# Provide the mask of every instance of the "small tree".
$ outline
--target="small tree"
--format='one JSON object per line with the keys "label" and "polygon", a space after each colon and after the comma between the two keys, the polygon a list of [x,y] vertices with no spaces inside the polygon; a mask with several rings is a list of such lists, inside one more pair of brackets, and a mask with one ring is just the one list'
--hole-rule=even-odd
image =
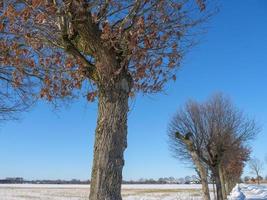
{"label": "small tree", "polygon": [[202,0],[191,1],[173,0],[137,0],[133,1],[123,0],[6,0],[0,2],[0,35],[1,41],[0,52],[10,52],[1,57],[0,62],[3,67],[11,66],[19,68],[29,67],[29,72],[39,76],[43,83],[40,93],[42,97],[50,101],[63,98],[77,96],[80,89],[90,102],[98,97],[98,117],[95,137],[94,156],[90,192],[90,200],[121,200],[121,192],[122,171],[124,164],[124,151],[127,146],[127,118],[129,97],[138,92],[149,93],[159,92],[164,89],[164,85],[167,81],[176,79],[175,73],[179,67],[185,52],[195,43],[196,27],[207,19],[208,15],[201,11],[205,10],[205,5]]}
{"label": "small tree", "polygon": [[251,173],[255,174],[256,176],[257,183],[260,184],[260,174],[261,174],[263,169],[263,165],[262,161],[255,157],[254,157],[250,159],[249,163],[249,167],[251,171]]}
{"label": "small tree", "polygon": [[172,152],[174,157],[184,161],[189,161],[190,164],[193,163],[201,181],[203,194],[203,198],[206,200],[210,200],[210,197],[208,183],[208,169],[206,163],[202,160],[200,156],[202,149],[202,145],[203,145],[202,141],[201,134],[195,129],[198,124],[199,126],[199,121],[201,117],[201,111],[197,104],[192,102],[188,102],[184,109],[179,110],[176,114],[172,119],[169,125],[168,131],[169,141],[169,147]]}

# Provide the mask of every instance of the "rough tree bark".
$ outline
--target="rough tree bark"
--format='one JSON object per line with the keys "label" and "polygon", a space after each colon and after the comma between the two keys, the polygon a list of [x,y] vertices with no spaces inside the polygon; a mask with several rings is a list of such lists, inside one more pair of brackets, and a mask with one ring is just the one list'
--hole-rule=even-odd
{"label": "rough tree bark", "polygon": [[216,188],[217,200],[223,200],[222,189],[221,181],[220,179],[218,166],[213,166],[212,171],[214,177]]}
{"label": "rough tree bark", "polygon": [[200,175],[201,179],[202,188],[203,194],[203,199],[206,200],[210,200],[210,196],[208,184],[207,173],[207,171],[204,165],[199,162],[200,163],[195,165],[199,165],[197,167],[199,170]]}
{"label": "rough tree bark", "polygon": [[129,93],[131,86],[130,82],[126,77],[109,86],[99,86],[98,103],[98,117],[96,131],[94,151],[93,169],[92,172],[90,193],[89,200],[121,200],[121,193],[122,171],[124,164],[124,160],[123,153],[127,146],[127,124],[128,102]]}
{"label": "rough tree bark", "polygon": [[184,136],[182,135],[178,132],[176,132],[176,137],[181,140],[182,140],[184,144],[185,144],[194,163],[199,173],[201,180],[202,187],[203,197],[204,200],[210,200],[210,196],[207,177],[208,177],[207,171],[204,165],[201,161],[197,152],[194,147],[194,145],[190,138],[191,133],[188,133]]}
{"label": "rough tree bark", "polygon": [[225,182],[225,190],[227,195],[229,195],[231,191],[229,189],[229,179],[228,181],[224,168],[223,171],[223,175]]}
{"label": "rough tree bark", "polygon": [[221,165],[219,165],[218,169],[219,167],[219,174],[221,183],[222,193],[223,199],[226,200],[227,198],[226,190],[225,185],[225,180],[223,174],[223,170]]}

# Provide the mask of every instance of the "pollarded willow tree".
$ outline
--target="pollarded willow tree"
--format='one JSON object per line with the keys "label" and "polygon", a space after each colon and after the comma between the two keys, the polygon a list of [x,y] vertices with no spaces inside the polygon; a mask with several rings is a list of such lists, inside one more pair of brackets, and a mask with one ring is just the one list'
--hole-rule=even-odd
{"label": "pollarded willow tree", "polygon": [[[249,154],[249,150],[247,146],[250,141],[255,138],[259,130],[256,125],[255,121],[248,118],[226,97],[220,94],[214,95],[204,103],[200,103],[192,101],[188,102],[185,107],[179,110],[172,119],[169,125],[168,133],[171,151],[179,158],[192,161],[196,168],[197,168],[201,178],[204,200],[210,200],[207,177],[207,168],[210,170],[216,185],[217,200],[222,200],[227,199],[227,192],[230,187],[226,187],[231,181],[231,185],[236,184],[239,179],[243,169],[244,165],[248,158]],[[234,179],[226,179],[226,173],[230,171],[235,176]],[[239,166],[234,168],[234,164]],[[230,170],[235,170],[234,172]]]}
{"label": "pollarded willow tree", "polygon": [[208,182],[208,174],[209,166],[202,160],[200,155],[203,150],[204,135],[203,131],[204,127],[201,123],[203,117],[202,110],[198,104],[192,101],[188,101],[185,107],[179,110],[172,119],[170,123],[168,128],[169,146],[173,156],[179,160],[185,161],[186,163],[189,162],[190,164],[195,166],[196,170],[199,175],[202,186],[203,198],[205,200],[211,200],[210,196]]}
{"label": "pollarded willow tree", "polygon": [[122,169],[124,164],[123,153],[127,145],[127,123],[128,101],[129,97],[137,92],[150,93],[161,91],[165,83],[171,79],[176,79],[175,74],[186,51],[193,45],[197,26],[207,19],[209,15],[205,9],[205,5],[202,0],[195,1],[191,0],[7,0],[1,1],[0,16],[0,25],[1,51],[9,52],[1,57],[0,64],[5,67],[13,67],[15,73],[21,80],[27,73],[19,73],[21,68],[28,68],[30,73],[41,79],[41,85],[40,96],[50,101],[76,95],[78,90],[85,92],[89,101],[93,101],[97,96],[98,100],[98,118],[96,131],[93,166],[91,183],[90,200],[121,200],[121,191]]}

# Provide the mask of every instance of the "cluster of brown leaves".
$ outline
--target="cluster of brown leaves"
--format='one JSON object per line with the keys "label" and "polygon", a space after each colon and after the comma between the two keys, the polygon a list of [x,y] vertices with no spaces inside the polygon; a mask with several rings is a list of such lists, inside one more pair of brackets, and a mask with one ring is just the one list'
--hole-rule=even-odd
{"label": "cluster of brown leaves", "polygon": [[[28,74],[29,70],[25,69],[23,65],[33,66],[33,59],[24,60],[22,61],[18,55],[22,56],[28,56],[28,52],[27,49],[20,49],[16,43],[8,43],[0,41],[0,88],[0,122],[3,120],[12,119],[16,118],[18,112],[22,111],[27,110],[34,101],[35,100],[34,91],[35,86],[34,81],[29,78]],[[16,68],[12,67],[11,64],[16,65]]]}
{"label": "cluster of brown leaves", "polygon": [[[97,77],[107,77],[113,80],[119,72],[125,71],[131,75],[134,81],[133,92],[141,91],[147,93],[156,92],[162,90],[166,82],[171,79],[176,80],[175,74],[180,65],[182,57],[188,48],[192,46],[194,39],[191,35],[195,32],[195,28],[206,19],[200,11],[205,9],[204,3],[198,0],[197,3],[190,4],[191,1],[169,0],[138,0],[134,1],[126,0],[101,0],[97,1],[75,0],[63,1],[41,0],[5,0],[0,7],[0,37],[1,41],[0,52],[7,52],[0,55],[0,66],[13,68],[14,86],[19,86],[24,76],[34,76],[41,80],[40,95],[49,100],[60,97],[71,96],[76,89],[81,89],[84,82],[89,83],[90,87],[86,87],[87,96],[90,101],[94,100],[97,94],[97,81],[86,74],[89,67],[93,67]],[[75,24],[79,19],[85,28],[96,34],[94,36],[97,41],[90,41],[77,31]],[[111,52],[115,59],[117,64],[113,66],[101,65],[102,61],[98,53],[102,52]],[[102,49],[93,48],[96,42],[100,43]],[[78,5],[78,9],[70,9]]]}
{"label": "cluster of brown leaves", "polygon": [[251,151],[248,147],[238,146],[236,148],[231,151],[231,154],[230,152],[226,161],[226,158],[223,162],[223,166],[226,174],[226,178],[235,182],[239,181],[243,172],[243,170],[245,166],[245,164],[249,159]]}

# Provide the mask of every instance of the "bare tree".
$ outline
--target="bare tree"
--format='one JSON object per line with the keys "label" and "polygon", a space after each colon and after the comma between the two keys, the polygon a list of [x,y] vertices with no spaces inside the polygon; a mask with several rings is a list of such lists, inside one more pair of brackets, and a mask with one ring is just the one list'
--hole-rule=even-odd
{"label": "bare tree", "polygon": [[[173,118],[169,126],[170,149],[179,157],[186,159],[191,159],[197,167],[198,169],[206,165],[211,171],[216,184],[217,198],[219,200],[226,199],[226,195],[225,184],[222,177],[223,171],[223,161],[230,158],[229,156],[232,151],[236,151],[250,140],[254,138],[258,131],[254,121],[247,118],[244,114],[234,107],[230,100],[222,95],[219,94],[212,97],[205,103],[200,103],[189,101],[183,109],[179,110]],[[203,191],[207,187],[203,183]],[[205,171],[202,175],[205,176]]]}
{"label": "bare tree", "polygon": [[236,151],[242,146],[247,144],[247,142],[255,137],[259,130],[256,126],[254,120],[251,120],[247,117],[233,105],[229,99],[221,95],[215,95],[204,105],[205,115],[207,119],[207,126],[208,134],[205,144],[206,155],[202,154],[203,159],[205,160],[210,167],[215,179],[217,191],[217,199],[225,199],[228,197],[226,195],[225,182],[223,178],[223,161],[226,157],[227,160],[232,151]]}
{"label": "bare tree", "polygon": [[202,148],[203,142],[202,137],[200,133],[198,125],[199,125],[202,117],[202,113],[201,109],[198,104],[191,101],[186,104],[184,109],[179,110],[173,118],[169,125],[168,131],[169,141],[169,145],[174,157],[179,159],[188,161],[193,162],[199,174],[201,180],[203,195],[204,200],[210,200],[210,197],[208,183],[208,172],[207,168],[206,163],[201,160],[200,153],[202,151],[203,147]]}
{"label": "bare tree", "polygon": [[262,161],[255,157],[254,157],[250,159],[249,163],[249,167],[251,171],[251,173],[255,174],[256,176],[257,183],[260,184],[260,174],[261,174],[263,169],[263,165]]}
{"label": "bare tree", "polygon": [[2,56],[0,62],[2,66],[11,66],[17,69],[29,67],[29,73],[40,76],[43,81],[40,96],[50,101],[76,96],[86,96],[89,101],[93,101],[97,96],[98,100],[98,117],[95,135],[94,157],[90,191],[90,200],[121,200],[121,192],[122,171],[124,164],[124,151],[127,146],[127,118],[129,97],[139,92],[147,94],[162,91],[166,82],[177,79],[175,75],[185,54],[195,43],[195,36],[199,33],[198,28],[210,15],[203,0],[118,0],[7,0],[1,1],[0,10],[0,36],[1,40],[0,51],[9,53]]}

